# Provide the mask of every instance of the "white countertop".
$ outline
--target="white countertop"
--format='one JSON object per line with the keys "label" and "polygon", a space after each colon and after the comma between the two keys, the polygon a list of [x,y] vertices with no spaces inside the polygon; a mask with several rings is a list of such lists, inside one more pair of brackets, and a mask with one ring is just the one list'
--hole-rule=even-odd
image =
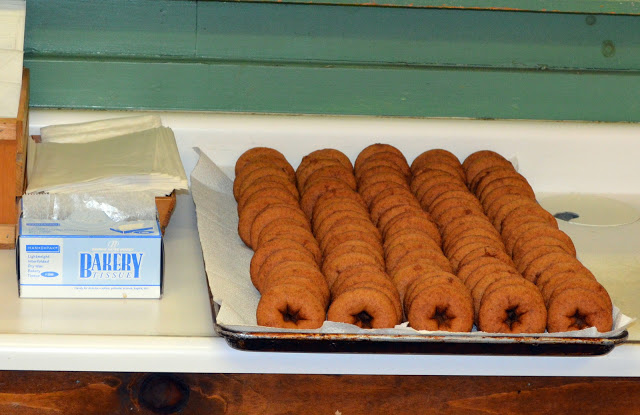
{"label": "white countertop", "polygon": [[[198,237],[195,225],[195,214],[190,195],[179,195],[177,208],[165,235],[166,254],[165,295],[161,301],[139,300],[103,300],[71,304],[66,300],[17,300],[13,251],[0,251],[0,287],[14,303],[0,306],[5,317],[7,309],[20,310],[21,316],[0,318],[0,370],[34,370],[160,372],[355,374],[450,375],[563,376],[638,376],[640,372],[640,343],[627,343],[616,347],[608,355],[592,357],[528,357],[433,355],[400,355],[281,353],[248,352],[235,350],[214,334]],[[192,147],[206,145],[207,136],[224,123],[269,122],[269,117],[251,117],[202,114],[176,114],[162,113],[163,123],[174,129],[187,174],[192,170],[197,159]],[[102,119],[124,114],[117,113],[82,111],[31,111],[31,134],[37,134],[40,127],[46,125]],[[290,119],[294,125],[299,117],[275,117],[280,122]],[[89,311],[90,303],[101,308],[97,311]],[[617,124],[613,128],[627,129],[631,127]],[[113,309],[111,317],[105,315]],[[405,120],[410,123],[421,121]]]}

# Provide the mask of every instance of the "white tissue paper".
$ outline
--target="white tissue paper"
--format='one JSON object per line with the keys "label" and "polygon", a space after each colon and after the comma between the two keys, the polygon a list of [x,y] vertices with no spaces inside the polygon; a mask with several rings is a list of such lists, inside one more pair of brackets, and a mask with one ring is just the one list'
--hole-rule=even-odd
{"label": "white tissue paper", "polygon": [[162,127],[162,123],[160,117],[156,115],[142,115],[140,116],[134,116],[80,123],[55,125],[42,127],[40,131],[41,138],[41,142],[72,143],[81,143],[95,141],[134,133],[156,128]]}
{"label": "white tissue paper", "polygon": [[11,0],[0,0],[0,118],[16,118],[18,114],[21,88],[22,83],[23,61],[24,33],[26,5],[25,1]]}
{"label": "white tissue paper", "polygon": [[26,7],[26,2],[23,0],[0,0],[0,49],[9,49],[22,51],[24,47],[24,34]]}
{"label": "white tissue paper", "polygon": [[109,191],[140,191],[149,192],[157,196],[166,196],[174,190],[188,190],[187,179],[180,158],[172,130],[165,127],[157,127],[114,137],[78,142],[44,142],[29,146],[28,184],[27,193],[45,192],[50,193],[95,193]]}
{"label": "white tissue paper", "polygon": [[[214,302],[220,306],[216,319],[216,323],[229,329],[247,332],[355,333],[362,334],[428,335],[483,336],[489,337],[502,335],[474,331],[470,333],[458,333],[417,331],[407,326],[406,322],[391,329],[361,329],[354,325],[330,322],[325,322],[321,328],[316,330],[302,330],[280,329],[257,326],[256,319],[256,311],[260,295],[251,283],[249,269],[253,251],[244,245],[237,233],[238,220],[237,205],[232,193],[232,180],[206,155],[201,153],[199,160],[191,175],[191,191],[196,206],[197,224],[202,247],[206,271]],[[564,333],[549,333],[530,335],[522,334],[513,336],[558,337],[614,337],[626,329],[635,320],[622,313],[614,306],[614,329],[606,333],[600,333],[594,328]]]}

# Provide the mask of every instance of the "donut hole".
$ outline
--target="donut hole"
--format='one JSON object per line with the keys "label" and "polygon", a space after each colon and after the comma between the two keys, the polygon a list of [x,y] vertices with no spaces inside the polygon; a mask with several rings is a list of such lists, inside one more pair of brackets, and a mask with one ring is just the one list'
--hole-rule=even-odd
{"label": "donut hole", "polygon": [[449,312],[449,307],[436,306],[433,316],[430,316],[432,320],[436,321],[438,328],[444,327],[449,328],[451,327],[451,321],[453,318],[453,316],[449,315],[448,310]]}
{"label": "donut hole", "polygon": [[300,309],[297,309],[293,308],[288,304],[287,304],[284,309],[279,310],[282,315],[283,321],[287,322],[291,322],[295,324],[296,324],[300,321],[306,320],[301,316],[300,311]]}
{"label": "donut hole", "polygon": [[587,315],[581,313],[579,309],[576,309],[572,316],[571,314],[569,317],[571,321],[570,328],[576,327],[579,331],[585,328],[590,326],[587,321]]}
{"label": "donut hole", "polygon": [[518,310],[519,308],[518,306],[514,306],[505,310],[506,316],[504,323],[512,330],[514,325],[521,322],[521,318],[523,314],[526,314],[523,312]]}
{"label": "donut hole", "polygon": [[364,310],[363,310],[358,313],[352,315],[355,320],[354,324],[362,328],[368,329],[373,328],[373,317],[368,313]]}

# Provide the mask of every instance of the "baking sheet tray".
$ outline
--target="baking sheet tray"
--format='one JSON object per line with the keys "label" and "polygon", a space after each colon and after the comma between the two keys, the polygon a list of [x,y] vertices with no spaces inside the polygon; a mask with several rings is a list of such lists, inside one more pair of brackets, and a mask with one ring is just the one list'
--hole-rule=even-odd
{"label": "baking sheet tray", "polygon": [[[536,355],[597,355],[606,353],[629,337],[626,330],[604,338],[597,335],[583,338],[577,337],[548,337],[548,335],[511,336],[448,334],[444,333],[428,334],[358,333],[307,333],[266,331],[226,324],[217,319],[216,330],[233,347],[243,350],[322,352],[404,353],[453,354]],[[247,148],[257,145],[270,145],[282,150],[295,167],[302,156],[316,148],[328,147],[338,148],[344,151],[353,159],[371,140],[358,143],[358,137],[349,141],[344,140],[332,142],[331,137],[325,141],[321,147],[317,144],[310,146],[306,139],[303,145],[287,141],[286,133],[274,141],[286,141],[285,145],[270,142],[269,137],[262,137],[257,140],[255,136],[248,138],[246,142],[238,142],[208,151],[229,177],[233,177],[232,166],[235,159]],[[421,139],[419,150],[438,147],[437,143],[430,144]],[[399,146],[404,152],[403,145],[407,142],[380,139],[375,141],[387,142]],[[500,147],[486,143],[480,148],[493,148],[501,152]],[[418,150],[414,150],[414,154],[406,154],[409,161],[418,154]],[[462,158],[467,155],[457,150],[458,156]],[[228,245],[227,240],[223,245],[217,242],[217,246]],[[530,173],[524,172],[527,177],[532,177]],[[217,287],[213,287],[214,298]],[[470,147],[467,154],[475,149]],[[452,146],[440,146],[448,149]],[[568,183],[574,178],[568,177]],[[455,148],[459,143],[452,143]],[[507,151],[507,156],[514,156]],[[193,199],[197,199],[195,191]]]}
{"label": "baking sheet tray", "polygon": [[440,335],[392,335],[292,333],[265,333],[236,331],[216,324],[216,332],[225,339],[230,346],[239,350],[277,352],[358,353],[417,354],[505,355],[558,356],[592,356],[607,354],[617,345],[622,343],[629,337],[626,330],[617,336],[608,338],[537,337],[491,336],[465,337],[454,334]]}

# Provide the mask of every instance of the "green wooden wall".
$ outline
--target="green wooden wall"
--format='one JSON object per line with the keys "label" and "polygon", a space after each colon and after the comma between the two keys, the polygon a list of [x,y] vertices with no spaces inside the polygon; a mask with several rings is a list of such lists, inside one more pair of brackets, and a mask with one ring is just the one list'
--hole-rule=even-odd
{"label": "green wooden wall", "polygon": [[[465,0],[461,0],[436,9],[428,0],[418,3],[395,0],[394,7],[331,4],[283,2],[232,2],[169,0],[28,0],[24,64],[32,70],[31,106],[60,108],[141,109],[386,115],[440,117],[523,118],[565,120],[640,121],[640,19],[638,2],[522,0],[520,7],[529,11],[471,10]],[[540,12],[550,6],[573,13]],[[507,8],[489,0],[484,8]]]}

